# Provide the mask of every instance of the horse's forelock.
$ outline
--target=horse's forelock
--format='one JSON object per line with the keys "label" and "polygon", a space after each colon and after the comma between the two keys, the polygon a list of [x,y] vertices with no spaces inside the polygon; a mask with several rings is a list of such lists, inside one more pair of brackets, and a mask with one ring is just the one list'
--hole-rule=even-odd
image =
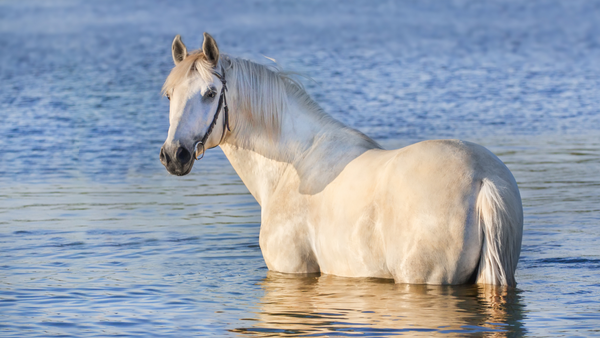
{"label": "horse's forelock", "polygon": [[191,53],[172,69],[162,88],[162,94],[165,95],[175,87],[175,86],[188,78],[192,70],[196,69],[202,77],[204,79],[208,81],[213,77],[210,70],[211,66],[203,52],[200,49]]}

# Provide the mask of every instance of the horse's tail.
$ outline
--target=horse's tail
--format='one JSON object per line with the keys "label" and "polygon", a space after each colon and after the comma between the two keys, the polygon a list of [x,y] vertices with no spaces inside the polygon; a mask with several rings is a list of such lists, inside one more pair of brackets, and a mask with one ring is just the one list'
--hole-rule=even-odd
{"label": "horse's tail", "polygon": [[483,240],[476,282],[480,284],[487,284],[511,286],[516,286],[515,273],[521,249],[523,218],[521,199],[515,182],[509,183],[495,176],[493,181],[487,178],[483,179],[477,201],[477,208],[479,227]]}

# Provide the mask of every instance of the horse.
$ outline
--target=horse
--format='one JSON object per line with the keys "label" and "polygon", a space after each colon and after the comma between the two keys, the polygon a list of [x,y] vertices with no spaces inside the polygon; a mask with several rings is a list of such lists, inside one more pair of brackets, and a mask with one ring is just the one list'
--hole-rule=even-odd
{"label": "horse", "polygon": [[204,32],[202,48],[189,53],[178,34],[171,44],[174,65],[163,86],[163,93],[170,101],[168,135],[160,151],[160,160],[170,174],[182,176],[188,174],[207,149],[219,146],[245,185],[261,207],[260,246],[268,270],[296,274],[318,273],[349,277],[393,278],[396,283],[421,284],[487,284],[511,287],[516,286],[515,273],[521,249],[523,221],[522,202],[517,184],[511,172],[501,160],[483,146],[461,140],[428,140],[394,150],[386,150],[368,136],[333,119],[310,97],[293,74],[280,69],[221,53],[213,37]]}

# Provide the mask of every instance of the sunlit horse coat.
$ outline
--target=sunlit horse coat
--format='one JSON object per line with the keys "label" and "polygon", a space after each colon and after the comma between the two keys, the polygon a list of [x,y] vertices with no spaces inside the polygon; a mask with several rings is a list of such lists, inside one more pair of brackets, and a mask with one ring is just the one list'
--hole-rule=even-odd
{"label": "sunlit horse coat", "polygon": [[[394,278],[397,283],[457,284],[470,282],[515,286],[514,275],[520,253],[523,221],[521,198],[515,180],[505,165],[493,154],[482,146],[458,140],[425,141],[397,150],[384,150],[364,134],[346,126],[327,115],[287,73],[242,59],[221,55],[213,38],[205,33],[202,51],[188,52],[178,35],[173,42],[173,58],[176,65],[166,81],[163,90],[170,99],[170,126],[167,138],[161,150],[161,160],[171,174],[182,175],[189,173],[199,152],[219,145],[262,209],[260,245],[268,269],[295,274],[317,272],[342,276]],[[223,113],[221,94],[224,90],[220,75],[226,80],[229,112]],[[199,141],[205,136],[205,143],[198,147]]]}

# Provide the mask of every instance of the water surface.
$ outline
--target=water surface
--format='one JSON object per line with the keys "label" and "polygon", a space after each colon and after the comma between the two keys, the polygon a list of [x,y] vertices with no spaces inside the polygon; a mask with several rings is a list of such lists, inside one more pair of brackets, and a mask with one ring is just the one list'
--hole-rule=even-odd
{"label": "water surface", "polygon": [[[600,7],[595,1],[553,1],[425,2],[274,2],[268,1],[207,3],[147,1],[5,1],[0,4],[0,298],[0,335],[8,337],[72,336],[333,336],[589,336],[600,335],[600,193],[599,83],[600,75]],[[185,177],[169,176],[157,159],[168,128],[168,103],[158,92],[172,65],[170,46],[174,34],[181,34],[190,49],[200,45],[202,31],[212,32],[223,51],[267,63],[262,54],[274,58],[285,68],[301,71],[314,79],[304,81],[308,91],[332,116],[370,135],[387,148],[401,147],[424,139],[459,138],[480,143],[495,152],[514,173],[522,193],[525,216],[523,248],[517,272],[518,288],[510,290],[477,286],[396,285],[387,280],[342,278],[331,276],[291,276],[267,271],[258,244],[261,210],[219,150],[215,149]]]}

